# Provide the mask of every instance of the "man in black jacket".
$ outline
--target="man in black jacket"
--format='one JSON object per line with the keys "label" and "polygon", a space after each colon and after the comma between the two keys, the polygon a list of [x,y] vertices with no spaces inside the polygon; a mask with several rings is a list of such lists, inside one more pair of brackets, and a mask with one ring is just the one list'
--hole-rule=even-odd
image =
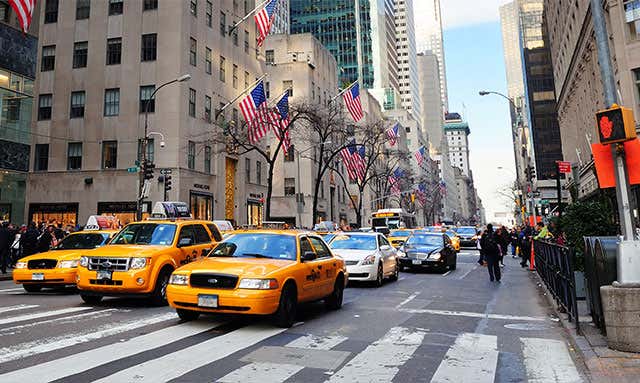
{"label": "man in black jacket", "polygon": [[23,251],[22,252],[22,256],[24,257],[38,253],[37,247],[38,249],[38,238],[40,234],[36,228],[35,222],[31,222],[28,227],[25,233],[22,235],[20,239]]}
{"label": "man in black jacket", "polygon": [[493,230],[492,224],[488,224],[486,230],[481,239],[481,246],[486,261],[491,282],[495,281],[500,282],[501,278],[501,274],[499,262],[500,258],[500,249],[499,245],[500,241]]}

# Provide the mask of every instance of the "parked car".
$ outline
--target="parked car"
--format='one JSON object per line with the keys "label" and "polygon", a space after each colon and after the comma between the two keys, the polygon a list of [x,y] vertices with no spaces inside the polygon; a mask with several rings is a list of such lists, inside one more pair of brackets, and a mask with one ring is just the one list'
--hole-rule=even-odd
{"label": "parked car", "polygon": [[399,263],[402,270],[424,268],[436,269],[440,271],[451,270],[455,270],[457,265],[457,254],[453,247],[449,238],[446,234],[436,233],[415,233],[409,237],[403,246],[399,251]]}

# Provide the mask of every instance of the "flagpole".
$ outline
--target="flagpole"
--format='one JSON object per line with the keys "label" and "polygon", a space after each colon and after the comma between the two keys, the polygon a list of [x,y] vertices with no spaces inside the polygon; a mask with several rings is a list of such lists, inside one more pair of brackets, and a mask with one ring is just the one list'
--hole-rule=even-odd
{"label": "flagpole", "polygon": [[239,99],[245,94],[246,94],[248,90],[252,88],[261,81],[268,75],[265,73],[253,83],[242,91],[241,93],[232,100],[223,106],[220,110],[216,112],[214,119],[216,122],[220,114],[228,107],[234,103]]}
{"label": "flagpole", "polygon": [[347,87],[338,93],[337,95],[330,99],[329,103],[331,103],[334,101],[348,90],[352,88],[358,81],[359,80],[356,80]]}
{"label": "flagpole", "polygon": [[237,27],[245,21],[254,13],[259,9],[263,7],[272,0],[266,0],[259,5],[254,8],[253,10],[248,13],[242,18],[240,20],[230,27],[228,34],[230,36]]}

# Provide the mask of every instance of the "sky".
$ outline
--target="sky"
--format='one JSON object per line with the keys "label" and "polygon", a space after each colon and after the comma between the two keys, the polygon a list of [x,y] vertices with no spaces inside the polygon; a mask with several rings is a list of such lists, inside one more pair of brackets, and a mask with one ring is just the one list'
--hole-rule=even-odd
{"label": "sky", "polygon": [[449,103],[449,111],[461,113],[470,124],[470,162],[475,184],[486,211],[487,219],[492,220],[494,213],[509,211],[511,207],[506,199],[497,192],[515,180],[515,164],[511,137],[508,101],[498,96],[479,96],[479,90],[490,90],[507,94],[507,88],[498,7],[508,1],[502,0],[441,0],[444,28],[444,44]]}

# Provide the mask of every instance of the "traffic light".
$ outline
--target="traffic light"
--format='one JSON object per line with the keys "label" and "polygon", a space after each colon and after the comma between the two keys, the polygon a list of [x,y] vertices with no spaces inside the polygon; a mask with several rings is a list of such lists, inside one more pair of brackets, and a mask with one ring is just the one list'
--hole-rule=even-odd
{"label": "traffic light", "polygon": [[164,177],[164,191],[166,192],[170,190],[171,190],[171,175],[167,174],[165,174]]}
{"label": "traffic light", "polygon": [[153,173],[154,173],[155,164],[148,160],[147,160],[143,163],[143,167],[144,179],[147,180],[153,179],[154,177]]}
{"label": "traffic light", "polygon": [[536,178],[536,174],[535,169],[533,166],[528,166],[525,170],[526,179],[529,180]]}
{"label": "traffic light", "polygon": [[596,113],[597,127],[600,140],[600,143],[606,144],[616,143],[631,140],[636,138],[635,122],[632,109],[621,107],[615,104],[609,109],[600,111]]}

